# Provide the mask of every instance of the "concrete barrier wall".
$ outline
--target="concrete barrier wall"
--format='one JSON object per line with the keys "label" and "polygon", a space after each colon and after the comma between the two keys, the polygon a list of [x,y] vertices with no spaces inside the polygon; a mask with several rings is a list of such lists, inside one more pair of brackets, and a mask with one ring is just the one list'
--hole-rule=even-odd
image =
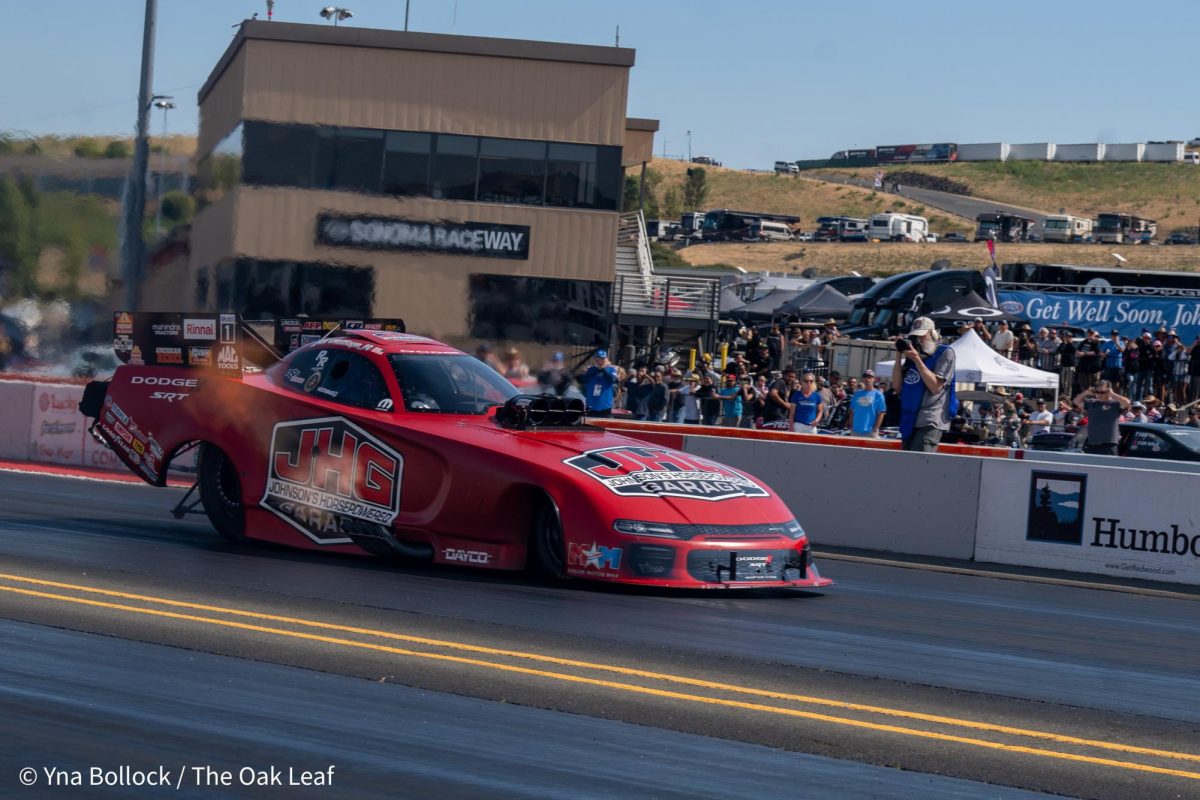
{"label": "concrete barrier wall", "polygon": [[0,459],[10,459],[23,460],[29,457],[30,449],[30,423],[33,405],[34,385],[25,382],[0,381],[0,446]]}
{"label": "concrete barrier wall", "polygon": [[991,460],[982,463],[982,485],[987,489],[979,494],[975,560],[1067,570],[1129,578],[1200,584],[1200,508],[1195,501],[1195,475],[1187,474],[1137,472],[1121,467]]}
{"label": "concrete barrier wall", "polygon": [[805,444],[687,436],[685,450],[728,464],[763,479],[786,501],[815,544],[861,548],[890,552],[963,559],[973,557],[981,459]]}

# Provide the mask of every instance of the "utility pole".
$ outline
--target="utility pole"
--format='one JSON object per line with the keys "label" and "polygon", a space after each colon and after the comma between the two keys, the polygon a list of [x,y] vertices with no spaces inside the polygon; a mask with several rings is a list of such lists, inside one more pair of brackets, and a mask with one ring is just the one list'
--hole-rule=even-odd
{"label": "utility pole", "polygon": [[691,163],[692,159],[692,143],[691,141],[692,133],[689,129],[687,132],[688,146],[688,163]]}
{"label": "utility pole", "polygon": [[155,179],[156,193],[155,238],[156,242],[161,236],[162,206],[162,186],[167,164],[168,156],[166,150],[167,130],[167,112],[176,107],[172,101],[173,97],[164,95],[154,95],[152,99],[152,106],[163,110],[162,144],[162,155],[160,169]]}
{"label": "utility pole", "polygon": [[620,47],[620,27],[618,24],[616,27],[615,43],[615,47]]}
{"label": "utility pole", "polygon": [[409,28],[409,12],[410,0],[406,0],[405,5],[405,14],[404,31],[408,32]]}
{"label": "utility pole", "polygon": [[144,268],[145,250],[142,229],[144,215],[149,144],[148,133],[151,103],[151,86],[153,69],[157,0],[146,0],[145,9],[138,106],[137,130],[124,224],[123,255],[124,304],[126,309],[132,311],[138,308]]}

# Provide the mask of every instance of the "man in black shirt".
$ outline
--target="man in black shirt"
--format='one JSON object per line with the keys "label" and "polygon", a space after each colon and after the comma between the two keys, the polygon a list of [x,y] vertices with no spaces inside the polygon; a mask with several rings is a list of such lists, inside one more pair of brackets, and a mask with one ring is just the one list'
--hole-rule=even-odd
{"label": "man in black shirt", "polygon": [[1086,339],[1078,345],[1077,360],[1080,388],[1089,388],[1095,384],[1099,373],[1102,359],[1101,344],[1097,330],[1088,330]]}
{"label": "man in black shirt", "polygon": [[1086,389],[1074,398],[1074,405],[1087,415],[1087,438],[1083,450],[1090,454],[1117,455],[1117,444],[1119,437],[1119,423],[1122,412],[1129,409],[1131,404],[1128,399],[1113,392],[1109,381],[1101,380],[1094,387]]}
{"label": "man in black shirt", "polygon": [[773,324],[766,341],[768,350],[769,360],[769,367],[771,371],[776,371],[780,369],[783,355],[784,339],[778,324]]}
{"label": "man in black shirt", "polygon": [[771,383],[766,396],[762,416],[763,421],[762,428],[769,429],[790,430],[789,417],[792,407],[788,399],[796,381],[796,371],[789,366],[783,373],[782,377]]}

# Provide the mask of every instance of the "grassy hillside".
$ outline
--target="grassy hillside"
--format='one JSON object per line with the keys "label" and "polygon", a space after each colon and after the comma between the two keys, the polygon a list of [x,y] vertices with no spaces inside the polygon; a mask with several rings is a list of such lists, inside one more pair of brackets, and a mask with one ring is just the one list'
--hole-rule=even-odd
{"label": "grassy hillside", "polygon": [[[1062,207],[1067,213],[1092,217],[1101,211],[1120,211],[1158,220],[1161,240],[1171,228],[1197,225],[1200,220],[1200,167],[1188,164],[1116,163],[1081,164],[1025,161],[924,165],[904,165],[904,169],[947,177],[968,184],[971,195],[1053,213]],[[869,178],[874,173],[874,168],[845,171]]]}

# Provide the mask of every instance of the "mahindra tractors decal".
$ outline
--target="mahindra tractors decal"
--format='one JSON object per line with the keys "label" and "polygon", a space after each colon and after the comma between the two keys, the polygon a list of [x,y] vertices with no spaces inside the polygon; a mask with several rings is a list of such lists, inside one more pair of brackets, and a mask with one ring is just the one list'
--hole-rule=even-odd
{"label": "mahindra tractors decal", "polygon": [[277,423],[273,430],[266,487],[260,504],[319,544],[346,544],[354,534],[373,537],[385,536],[398,513],[404,458],[381,440],[341,416]]}
{"label": "mahindra tractors decal", "polygon": [[695,456],[652,446],[623,446],[594,450],[566,459],[565,463],[589,475],[615,494],[626,497],[673,497],[713,501],[718,501],[741,497],[768,497],[768,491],[748,476],[725,465]]}

